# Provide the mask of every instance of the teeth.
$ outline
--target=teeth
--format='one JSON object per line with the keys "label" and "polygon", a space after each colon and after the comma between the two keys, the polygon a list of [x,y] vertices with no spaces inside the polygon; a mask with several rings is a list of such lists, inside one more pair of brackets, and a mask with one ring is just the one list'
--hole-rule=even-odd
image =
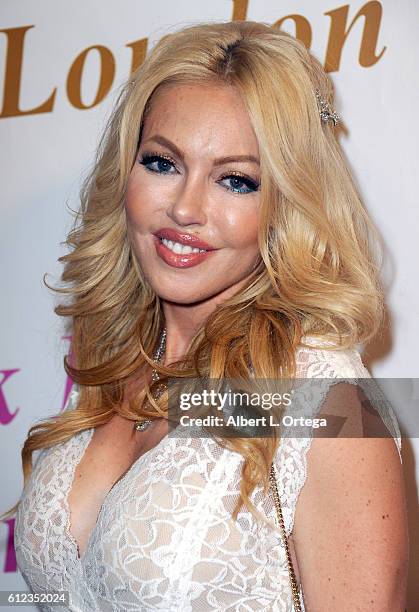
{"label": "teeth", "polygon": [[177,254],[203,253],[207,250],[198,248],[194,248],[188,245],[183,245],[177,242],[173,242],[173,241],[161,238],[161,242],[168,248],[172,251]]}

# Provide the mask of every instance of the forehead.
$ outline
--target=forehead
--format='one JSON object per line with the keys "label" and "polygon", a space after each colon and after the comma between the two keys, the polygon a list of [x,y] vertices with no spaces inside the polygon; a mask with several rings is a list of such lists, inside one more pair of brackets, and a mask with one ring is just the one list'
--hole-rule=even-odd
{"label": "forehead", "polygon": [[219,84],[198,84],[166,85],[159,89],[153,96],[150,102],[150,108],[144,122],[142,137],[142,142],[157,133],[162,135],[174,141],[182,147],[192,142],[196,147],[215,147],[219,150],[234,147],[232,154],[251,153],[258,154],[258,143],[246,108],[238,90],[232,86]]}

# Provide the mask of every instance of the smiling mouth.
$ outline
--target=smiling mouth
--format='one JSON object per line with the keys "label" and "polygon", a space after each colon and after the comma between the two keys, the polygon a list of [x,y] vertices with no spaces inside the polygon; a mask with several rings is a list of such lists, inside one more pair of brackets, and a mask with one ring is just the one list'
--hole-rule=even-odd
{"label": "smiling mouth", "polygon": [[178,242],[174,242],[174,241],[163,238],[158,237],[159,241],[163,244],[171,251],[176,254],[182,254],[180,255],[195,253],[204,253],[209,252],[205,249],[193,247],[188,245],[184,245]]}
{"label": "smiling mouth", "polygon": [[190,247],[193,249],[198,249],[198,251],[193,250],[192,253],[204,253],[217,249],[197,235],[182,231],[169,227],[164,227],[155,231],[154,234],[167,249],[169,249],[178,254],[189,254],[192,252],[186,251],[183,253],[180,249],[184,246]]}
{"label": "smiling mouth", "polygon": [[181,269],[186,269],[200,264],[215,254],[218,249],[205,249],[182,244],[165,238],[154,236],[154,240],[157,256],[170,267]]}

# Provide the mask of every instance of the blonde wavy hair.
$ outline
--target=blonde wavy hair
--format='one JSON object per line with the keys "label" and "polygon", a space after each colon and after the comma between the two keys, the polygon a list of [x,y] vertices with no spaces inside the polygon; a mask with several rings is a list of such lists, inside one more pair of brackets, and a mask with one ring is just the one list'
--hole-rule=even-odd
{"label": "blonde wavy hair", "polygon": [[[320,63],[300,41],[285,32],[262,22],[237,21],[218,23],[199,23],[162,37],[123,87],[100,143],[93,168],[81,189],[81,206],[66,242],[71,250],[58,260],[64,262],[63,286],[55,290],[69,297],[54,309],[58,315],[71,318],[73,364],[64,358],[65,371],[80,387],[77,407],[31,427],[21,453],[25,484],[31,472],[33,451],[62,443],[80,431],[107,423],[115,413],[130,419],[167,416],[166,396],[153,400],[154,385],[146,381],[128,396],[127,386],[153,365],[152,356],[164,323],[160,300],[143,276],[128,239],[124,201],[128,178],[135,159],[142,126],[156,91],[167,85],[197,83],[233,86],[241,93],[259,144],[261,176],[259,244],[261,259],[246,285],[237,294],[217,307],[193,338],[183,359],[167,366],[155,366],[161,379],[194,377],[247,379],[251,363],[256,378],[276,379],[296,376],[295,351],[305,334],[330,341],[343,350],[374,337],[383,318],[383,302],[379,279],[380,237],[365,210],[339,144],[333,124],[321,122],[315,92],[316,88],[333,105],[333,85]],[[260,516],[248,497],[260,482],[266,492],[269,485],[269,468],[278,445],[278,438],[230,438],[222,443],[244,456],[239,498],[232,516],[236,519],[242,504]]]}

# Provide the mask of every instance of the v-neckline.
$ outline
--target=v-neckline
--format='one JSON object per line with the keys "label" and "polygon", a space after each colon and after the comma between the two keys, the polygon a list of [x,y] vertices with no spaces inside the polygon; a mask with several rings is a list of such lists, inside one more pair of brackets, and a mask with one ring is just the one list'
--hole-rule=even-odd
{"label": "v-neckline", "polygon": [[157,444],[152,447],[139,456],[117,480],[113,484],[104,497],[97,514],[95,522],[88,536],[85,548],[82,554],[80,554],[79,544],[74,536],[71,532],[71,510],[69,504],[69,496],[72,489],[75,477],[76,468],[82,460],[92,440],[95,428],[91,428],[80,432],[80,436],[84,434],[86,438],[82,443],[80,452],[77,457],[76,461],[71,465],[68,488],[64,497],[65,527],[65,537],[71,542],[76,563],[81,564],[89,548],[90,543],[97,526],[101,512],[112,492],[133,470],[144,457],[151,454],[154,451],[162,447],[166,441],[170,440],[169,433],[162,437]]}

